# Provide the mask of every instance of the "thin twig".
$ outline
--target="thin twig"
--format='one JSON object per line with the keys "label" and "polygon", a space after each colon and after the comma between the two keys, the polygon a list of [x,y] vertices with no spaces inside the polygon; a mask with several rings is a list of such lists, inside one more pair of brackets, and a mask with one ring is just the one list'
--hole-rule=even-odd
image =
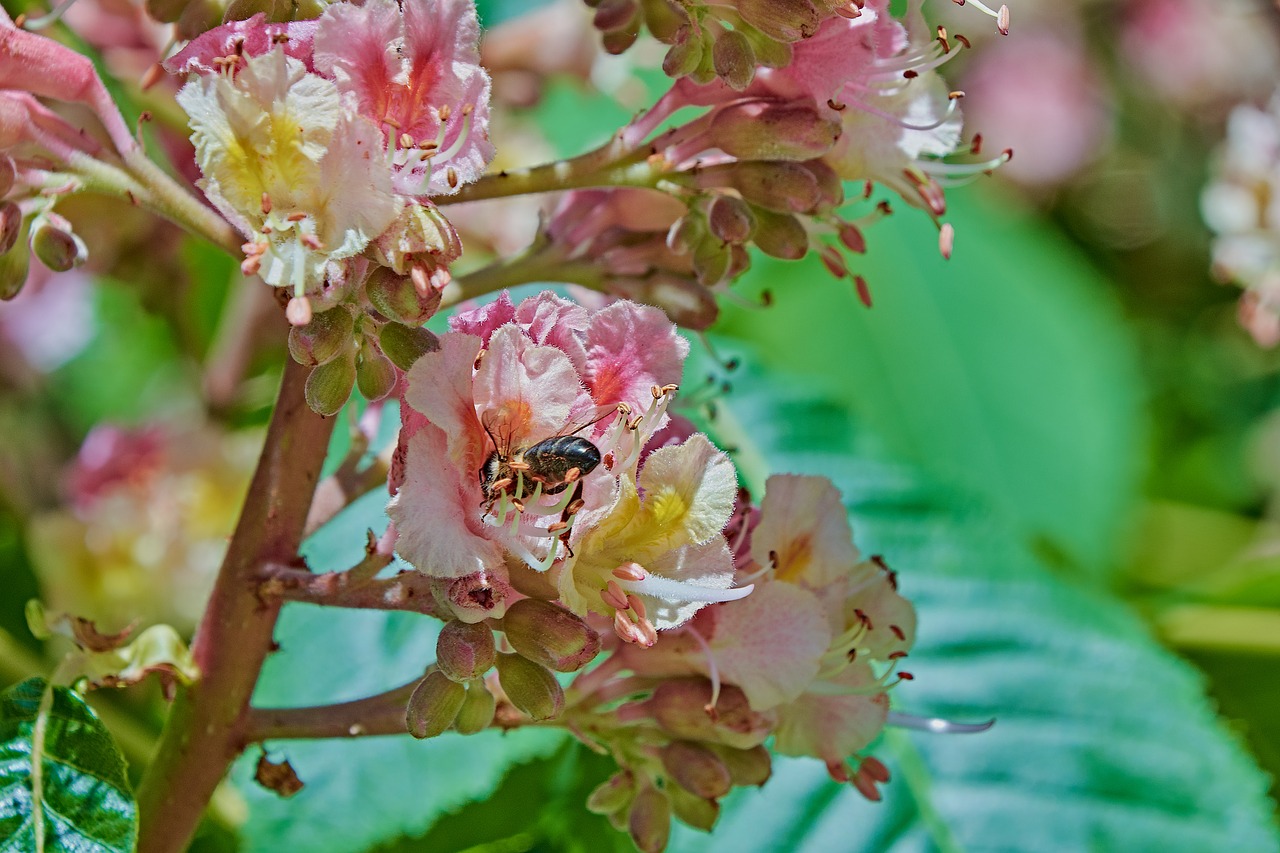
{"label": "thin twig", "polygon": [[285,739],[351,738],[356,737],[403,734],[407,732],[405,714],[408,701],[420,678],[381,694],[343,703],[297,708],[252,708],[246,717],[246,737],[249,742]]}

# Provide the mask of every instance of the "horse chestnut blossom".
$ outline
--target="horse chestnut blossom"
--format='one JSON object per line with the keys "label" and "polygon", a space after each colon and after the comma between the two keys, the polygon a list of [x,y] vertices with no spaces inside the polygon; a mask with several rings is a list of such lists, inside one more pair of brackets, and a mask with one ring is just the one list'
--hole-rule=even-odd
{"label": "horse chestnut blossom", "polygon": [[1219,153],[1214,178],[1202,195],[1202,209],[1206,223],[1217,235],[1213,245],[1213,272],[1223,282],[1234,282],[1245,288],[1239,307],[1239,320],[1261,346],[1272,347],[1280,342],[1280,206],[1276,203],[1280,195],[1280,94],[1276,94],[1265,110],[1247,104],[1236,107],[1229,119],[1226,138]]}
{"label": "horse chestnut blossom", "polygon": [[[426,575],[453,581],[483,575],[492,589],[526,588],[531,581],[507,575],[548,572],[561,604],[580,617],[594,612],[612,618],[619,637],[648,646],[656,641],[656,631],[684,623],[703,605],[745,596],[751,588],[733,588],[733,559],[721,531],[730,520],[737,483],[729,458],[701,435],[646,453],[648,443],[668,422],[667,407],[677,386],[688,346],[661,310],[621,300],[594,312],[548,292],[514,305],[505,295],[490,305],[455,316],[437,351],[422,355],[407,374],[402,432],[392,472],[393,497],[388,510],[398,533],[398,554]],[[476,612],[454,607],[456,617],[469,620],[502,614],[489,609]],[[506,594],[492,602],[501,608]]]}
{"label": "horse chestnut blossom", "polygon": [[447,284],[447,266],[462,250],[456,234],[429,199],[478,178],[495,152],[487,137],[489,78],[479,65],[478,28],[474,5],[466,0],[432,0],[401,5],[391,0],[371,0],[363,5],[333,4],[317,20],[283,24],[267,23],[263,15],[223,25],[200,36],[164,64],[170,72],[191,75],[177,99],[190,116],[202,187],[211,202],[246,238],[243,270],[292,293],[290,320],[304,326],[311,317],[310,296],[328,308],[363,278],[367,261],[413,277],[420,289]]}

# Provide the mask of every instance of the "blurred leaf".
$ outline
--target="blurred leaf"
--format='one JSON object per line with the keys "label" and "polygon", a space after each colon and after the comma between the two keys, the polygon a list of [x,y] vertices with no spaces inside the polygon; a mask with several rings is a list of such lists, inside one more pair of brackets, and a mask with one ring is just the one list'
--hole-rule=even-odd
{"label": "blurred leaf", "polygon": [[[482,27],[492,27],[511,19],[535,10],[548,4],[551,0],[477,0],[476,5]],[[584,15],[590,14],[585,7],[576,11]]]}
{"label": "blurred leaf", "polygon": [[[288,758],[306,787],[286,801],[252,781],[260,750],[251,750],[237,763],[232,779],[248,804],[249,816],[242,830],[244,851],[306,850],[310,853],[350,853],[404,836],[420,835],[445,813],[490,794],[511,766],[554,751],[564,741],[559,731],[531,730],[505,735],[493,730],[465,738],[452,733],[423,742],[404,736],[346,740],[273,742],[266,745],[273,759]],[[281,650],[269,658],[253,700],[259,706],[300,706],[344,701],[385,691],[419,677],[433,658],[439,622],[416,614],[324,609],[306,605],[287,605],[275,633]],[[385,493],[375,492],[355,503],[307,541],[303,554],[316,572],[348,568],[362,556],[365,528],[385,529]]]}
{"label": "blurred leaf", "polygon": [[[63,850],[90,853],[122,853],[133,850],[137,832],[137,807],[127,780],[124,760],[106,728],[80,696],[66,687],[54,687],[45,707],[41,707],[47,684],[43,679],[31,678],[0,693],[0,849],[7,851]],[[38,761],[42,772],[38,789],[34,771]],[[37,835],[37,801],[43,830]],[[43,717],[43,736],[37,733]]]}
{"label": "blurred leaf", "polygon": [[1008,199],[971,188],[950,197],[957,234],[955,255],[949,263],[937,255],[934,228],[922,213],[908,209],[867,229],[869,253],[854,269],[868,280],[875,307],[863,309],[850,282],[833,280],[816,261],[796,264],[757,258],[747,288],[771,288],[776,302],[770,310],[746,310],[728,305],[719,332],[755,342],[773,369],[814,380],[838,407],[854,411],[861,426],[884,438],[892,454],[919,467],[929,479],[985,500],[1010,523],[1011,534],[1059,553],[1070,562],[1104,568],[1134,498],[1144,455],[1140,389],[1133,346],[1116,305],[1100,279],[1067,243]]}

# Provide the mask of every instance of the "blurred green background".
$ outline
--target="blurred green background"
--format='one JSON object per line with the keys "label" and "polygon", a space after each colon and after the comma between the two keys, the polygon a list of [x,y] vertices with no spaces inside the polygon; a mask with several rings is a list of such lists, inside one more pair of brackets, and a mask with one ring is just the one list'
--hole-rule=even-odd
{"label": "blurred green background", "polygon": [[[1110,22],[1143,10],[1084,3],[1026,13],[1025,28],[1078,46],[1104,109],[1089,155],[1050,180],[998,175],[948,192],[957,250],[949,262],[937,257],[933,224],[906,207],[868,231],[869,251],[856,270],[870,282],[873,308],[815,261],[787,263],[758,258],[708,337],[718,356],[744,361],[731,373],[696,338],[685,386],[730,384],[693,412],[732,452],[753,487],[773,470],[828,474],[846,494],[860,547],[887,557],[922,615],[912,681],[894,692],[899,711],[998,722],[986,735],[945,737],[890,730],[880,748],[896,777],[878,806],[829,781],[818,764],[782,759],[765,789],[731,796],[713,840],[685,828],[674,834],[672,850],[1277,850],[1275,780],[1280,764],[1280,523],[1273,510],[1280,471],[1280,358],[1260,348],[1235,323],[1236,290],[1213,283],[1198,199],[1232,99],[1256,98],[1247,86],[1190,102],[1159,92]],[[266,420],[284,337],[243,290],[233,262],[136,213],[112,209],[108,227],[85,234],[92,248],[119,246],[72,286],[71,297],[0,306],[0,676],[6,685],[50,666],[22,620],[25,600],[143,599],[155,580],[122,571],[107,590],[85,582],[81,556],[37,533],[71,501],[66,469],[94,424],[165,425],[168,453],[198,479]],[[197,841],[197,850],[422,851],[631,850],[630,842],[581,807],[587,793],[612,770],[609,763],[549,731],[506,735],[270,745],[272,757],[287,756],[307,786],[287,802],[254,785],[247,755]],[[434,627],[410,614],[332,613],[290,604],[256,698],[271,705],[352,699],[405,681],[430,660]],[[573,154],[609,135],[657,80],[650,70],[628,85],[616,59],[604,93],[571,76],[538,77],[538,98],[510,109],[512,133],[537,134],[546,153]],[[348,567],[363,545],[363,529],[386,524],[377,492],[352,506],[307,543],[316,571]],[[137,771],[163,716],[154,693],[141,689],[94,698]],[[190,605],[151,599],[138,612],[190,626]],[[42,360],[16,330],[25,325],[64,343]],[[234,508],[236,481],[206,485],[213,503]],[[511,17],[526,4],[481,4],[489,25]],[[157,99],[124,82],[117,90],[136,112]],[[196,528],[205,507],[173,520],[190,537],[218,538]],[[986,40],[954,75],[979,80]],[[101,201],[84,200],[74,220],[103,222]],[[183,566],[200,565],[198,549],[185,549]],[[228,379],[226,352],[240,354]]]}

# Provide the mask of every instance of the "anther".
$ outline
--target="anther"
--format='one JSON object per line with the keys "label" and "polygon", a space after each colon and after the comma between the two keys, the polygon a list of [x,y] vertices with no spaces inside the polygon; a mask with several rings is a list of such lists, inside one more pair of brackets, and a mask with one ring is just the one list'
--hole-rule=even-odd
{"label": "anther", "polygon": [[895,651],[890,653],[886,656],[890,660],[897,660],[908,657],[908,653],[904,651],[900,650]]}
{"label": "anther", "polygon": [[315,234],[304,234],[299,238],[301,243],[307,248],[315,251],[320,251],[323,247],[323,243]]}
{"label": "anther", "polygon": [[261,198],[260,208],[263,215],[269,215],[272,210],[272,203],[267,192],[263,192]]}
{"label": "anther", "polygon": [[943,259],[951,259],[954,243],[954,228],[951,223],[944,223],[941,227],[939,237],[939,249]]}
{"label": "anther", "polygon": [[903,77],[909,80],[917,78],[920,74],[918,72],[912,69],[908,69],[903,72]]}
{"label": "anther", "polygon": [[948,99],[953,101],[965,98],[966,93],[962,90],[953,90],[948,93]]}
{"label": "anther", "polygon": [[639,620],[645,620],[647,615],[646,607],[641,599],[633,593],[626,593],[626,602],[631,610],[634,612]]}
{"label": "anther", "polygon": [[873,757],[867,757],[863,759],[859,770],[880,783],[887,783],[890,779],[890,773],[887,767],[880,761]]}
{"label": "anther", "polygon": [[868,283],[862,275],[855,275],[854,278],[855,289],[860,302],[868,309],[872,307],[872,298]]}
{"label": "anther", "polygon": [[840,112],[847,108],[846,104],[836,102],[833,97],[827,101],[828,107],[835,111]]}
{"label": "anther", "polygon": [[301,211],[296,211],[289,214],[286,218],[287,221],[296,223],[297,222],[305,220],[307,218],[307,214]]}
{"label": "anther", "polygon": [[410,270],[410,278],[418,294],[425,297],[430,293],[431,287],[430,277],[424,266],[420,264],[414,264]]}
{"label": "anther", "polygon": [[905,634],[900,627],[895,624],[891,624],[889,627],[892,633],[900,640],[905,640]]}
{"label": "anther", "polygon": [[976,133],[974,136],[970,146],[970,153],[973,155],[980,155],[983,141],[983,137],[981,133]]}
{"label": "anther", "polygon": [[140,87],[143,91],[147,91],[162,79],[165,75],[164,69],[158,62],[149,67],[140,80]]}
{"label": "anther", "polygon": [[457,172],[454,167],[449,167],[446,172],[446,178],[448,183],[451,188],[456,188],[459,184],[460,180]]}
{"label": "anther", "polygon": [[898,672],[898,679],[902,681],[913,681],[915,676],[911,673],[906,671]]}
{"label": "anther", "polygon": [[483,348],[479,350],[473,364],[473,369],[477,370],[480,368],[481,362],[486,354],[487,350]]}
{"label": "anther", "polygon": [[970,50],[972,46],[969,40],[963,34],[957,34],[953,37],[966,48]]}
{"label": "anther", "polygon": [[1006,36],[1009,34],[1010,19],[1010,11],[1008,5],[1002,5],[998,11],[997,20],[997,27],[1000,33]]}
{"label": "anther", "polygon": [[452,109],[451,105],[446,104],[439,108],[438,112],[439,120],[443,123],[448,121],[452,114]]}
{"label": "anther", "polygon": [[626,611],[629,607],[627,595],[617,583],[615,580],[609,580],[605,588],[600,593],[602,601],[609,606],[619,611]]}

